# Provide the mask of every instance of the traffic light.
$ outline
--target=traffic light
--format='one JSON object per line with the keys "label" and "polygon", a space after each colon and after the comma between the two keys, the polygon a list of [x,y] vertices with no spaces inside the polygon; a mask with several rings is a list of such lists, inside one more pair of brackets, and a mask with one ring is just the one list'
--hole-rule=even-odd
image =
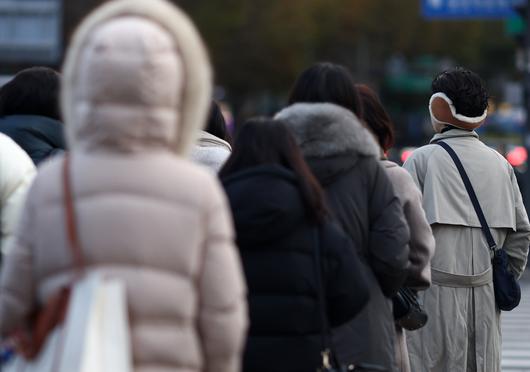
{"label": "traffic light", "polygon": [[506,34],[514,39],[517,47],[515,60],[517,69],[520,71],[525,71],[528,69],[529,61],[528,47],[530,40],[528,37],[528,20],[530,19],[529,8],[529,0],[512,0],[511,7],[512,5],[512,15],[505,20],[505,30]]}
{"label": "traffic light", "polygon": [[528,14],[528,0],[514,0],[512,6],[514,11],[512,16],[506,19],[505,24],[505,29],[507,34],[513,37],[516,41],[519,47],[523,47],[525,43],[525,37],[527,24]]}

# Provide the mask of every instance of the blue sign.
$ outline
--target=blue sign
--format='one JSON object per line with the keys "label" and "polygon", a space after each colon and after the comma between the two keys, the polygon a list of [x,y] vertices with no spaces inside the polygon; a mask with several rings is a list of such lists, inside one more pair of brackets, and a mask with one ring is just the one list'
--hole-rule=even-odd
{"label": "blue sign", "polygon": [[494,19],[505,18],[514,15],[513,7],[519,0],[422,0],[422,15],[428,19],[480,19],[478,18]]}

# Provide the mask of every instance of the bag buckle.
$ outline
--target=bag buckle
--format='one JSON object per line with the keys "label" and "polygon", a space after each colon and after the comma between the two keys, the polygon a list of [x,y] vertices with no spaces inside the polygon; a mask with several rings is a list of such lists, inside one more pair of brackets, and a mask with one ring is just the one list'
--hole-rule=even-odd
{"label": "bag buckle", "polygon": [[331,354],[330,349],[325,349],[325,350],[321,352],[322,358],[322,363],[324,368],[326,369],[330,369],[332,368],[331,361]]}
{"label": "bag buckle", "polygon": [[498,244],[495,244],[489,247],[490,251],[492,254],[494,256],[496,252],[498,246],[496,245]]}

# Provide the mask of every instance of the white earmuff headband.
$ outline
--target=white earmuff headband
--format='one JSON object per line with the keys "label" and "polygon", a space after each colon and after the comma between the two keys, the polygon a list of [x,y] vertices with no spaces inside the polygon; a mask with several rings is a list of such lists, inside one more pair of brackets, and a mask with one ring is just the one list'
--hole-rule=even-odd
{"label": "white earmuff headband", "polygon": [[441,92],[437,92],[432,95],[429,102],[429,109],[431,117],[435,117],[432,111],[432,103],[435,98],[440,98],[447,102],[451,111],[453,117],[463,122],[472,124],[476,124],[481,122],[485,120],[487,116],[488,112],[486,108],[481,116],[475,117],[470,117],[463,115],[457,113],[454,105],[452,101],[446,94]]}

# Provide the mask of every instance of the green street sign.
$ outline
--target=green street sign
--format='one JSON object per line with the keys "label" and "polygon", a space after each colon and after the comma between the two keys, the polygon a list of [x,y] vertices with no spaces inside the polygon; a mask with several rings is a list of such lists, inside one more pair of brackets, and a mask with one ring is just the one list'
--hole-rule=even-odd
{"label": "green street sign", "polygon": [[526,24],[526,23],[523,18],[517,15],[510,17],[505,21],[505,30],[508,36],[515,36],[523,34],[525,30]]}

